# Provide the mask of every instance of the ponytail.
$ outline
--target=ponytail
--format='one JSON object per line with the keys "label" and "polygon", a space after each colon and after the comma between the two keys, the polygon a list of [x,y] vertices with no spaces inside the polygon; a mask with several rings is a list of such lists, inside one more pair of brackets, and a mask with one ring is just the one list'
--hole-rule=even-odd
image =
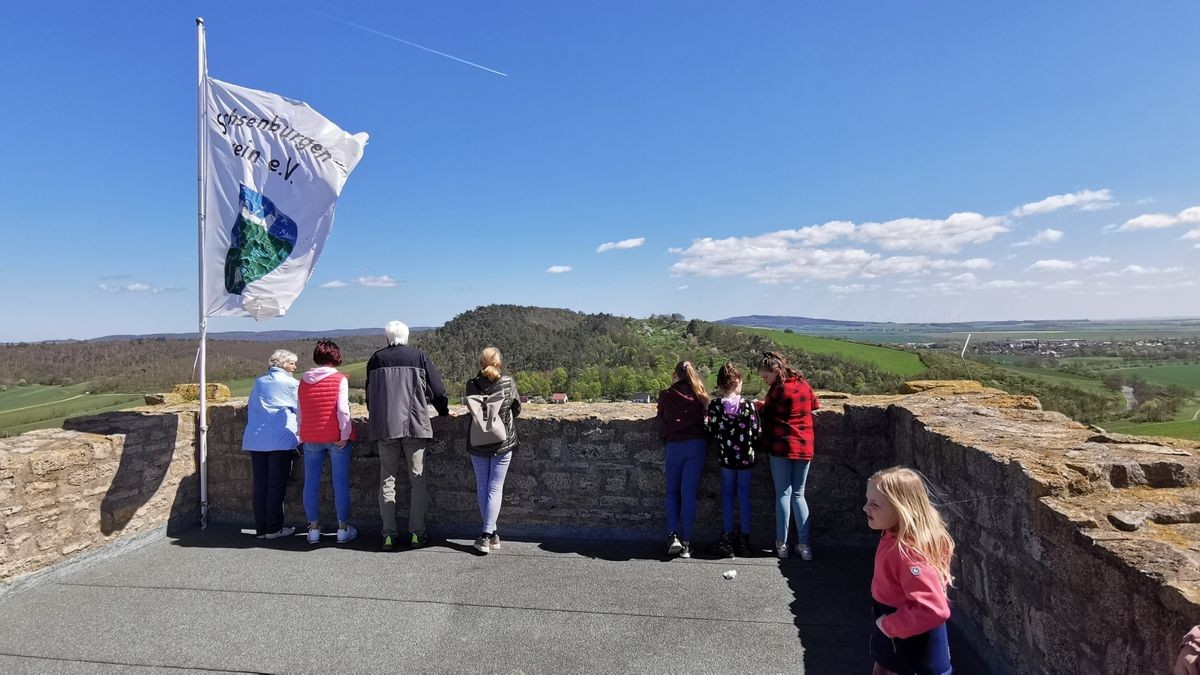
{"label": "ponytail", "polygon": [[481,352],[480,361],[481,373],[490,380],[494,382],[501,377],[501,353],[496,347],[487,347]]}
{"label": "ponytail", "polygon": [[677,364],[674,371],[675,375],[679,380],[687,382],[692,390],[693,394],[706,406],[709,402],[709,397],[704,384],[693,365],[687,361],[682,361]]}

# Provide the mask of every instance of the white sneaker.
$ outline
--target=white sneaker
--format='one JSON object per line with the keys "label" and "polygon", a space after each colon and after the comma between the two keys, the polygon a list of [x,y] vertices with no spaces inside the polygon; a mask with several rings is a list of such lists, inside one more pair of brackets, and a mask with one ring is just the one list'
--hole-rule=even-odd
{"label": "white sneaker", "polygon": [[786,542],[776,541],[776,547],[777,557],[780,559],[788,559],[789,551]]}
{"label": "white sneaker", "polygon": [[351,525],[346,525],[348,526],[344,529],[339,528],[337,532],[337,543],[340,544],[346,543],[356,538],[358,533],[355,527]]}
{"label": "white sneaker", "polygon": [[668,555],[677,555],[682,552],[684,547],[674,532],[669,534]]}
{"label": "white sneaker", "polygon": [[264,538],[268,540],[293,536],[295,532],[295,527],[283,527],[278,531],[264,535]]}
{"label": "white sneaker", "polygon": [[321,533],[319,529],[309,529],[307,533],[307,540],[310,545],[314,545],[320,542]]}
{"label": "white sneaker", "polygon": [[811,561],[813,558],[811,546],[807,544],[797,544],[795,548],[797,553],[803,561]]}

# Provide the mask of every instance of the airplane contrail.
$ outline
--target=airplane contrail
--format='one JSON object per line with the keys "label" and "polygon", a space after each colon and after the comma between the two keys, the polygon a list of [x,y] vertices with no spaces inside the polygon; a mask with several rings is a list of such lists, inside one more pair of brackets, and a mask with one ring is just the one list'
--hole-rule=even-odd
{"label": "airplane contrail", "polygon": [[501,76],[508,77],[507,74],[467,60],[388,34],[317,10],[312,10],[318,14],[345,24],[392,40],[407,45],[441,56],[451,59],[476,68]]}

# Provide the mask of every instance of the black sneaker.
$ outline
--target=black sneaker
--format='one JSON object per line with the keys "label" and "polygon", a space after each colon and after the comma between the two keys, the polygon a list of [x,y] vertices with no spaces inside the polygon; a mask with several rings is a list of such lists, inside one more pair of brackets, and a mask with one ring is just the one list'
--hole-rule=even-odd
{"label": "black sneaker", "polygon": [[409,546],[412,548],[420,548],[426,546],[428,542],[426,535],[422,532],[412,532],[410,535]]}
{"label": "black sneaker", "polygon": [[753,550],[750,541],[749,534],[741,533],[736,536],[734,540],[734,550],[736,556],[743,557],[749,557],[752,553]]}
{"label": "black sneaker", "polygon": [[382,550],[386,552],[395,550],[395,541],[396,537],[392,534],[385,534],[383,538]]}
{"label": "black sneaker", "polygon": [[716,549],[718,556],[725,558],[734,557],[734,551],[731,536],[727,531],[720,536]]}

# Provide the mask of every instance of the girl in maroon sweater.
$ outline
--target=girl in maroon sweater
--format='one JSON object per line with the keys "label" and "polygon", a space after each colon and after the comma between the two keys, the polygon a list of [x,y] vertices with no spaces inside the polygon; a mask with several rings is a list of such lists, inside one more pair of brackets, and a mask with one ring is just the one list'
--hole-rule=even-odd
{"label": "girl in maroon sweater", "polygon": [[668,541],[668,554],[691,558],[690,542],[696,511],[696,493],[705,460],[706,449],[705,414],[709,399],[703,382],[690,362],[683,361],[678,363],[674,371],[674,384],[659,394],[657,418],[665,448],[666,505],[669,534]]}

